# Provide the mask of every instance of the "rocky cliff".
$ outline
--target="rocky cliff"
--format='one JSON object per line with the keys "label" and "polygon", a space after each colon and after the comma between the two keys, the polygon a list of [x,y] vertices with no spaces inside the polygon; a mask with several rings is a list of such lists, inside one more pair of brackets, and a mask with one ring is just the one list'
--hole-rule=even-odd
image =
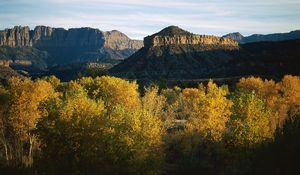
{"label": "rocky cliff", "polygon": [[0,32],[0,46],[19,47],[34,47],[38,48],[57,47],[78,47],[99,48],[104,47],[118,50],[131,49],[140,49],[143,45],[142,41],[136,40],[132,40],[122,33],[118,31],[114,30],[110,32],[103,32],[98,29],[90,28],[72,28],[68,30],[61,28],[55,28],[44,26],[36,26],[34,30],[30,30],[27,26],[23,27],[17,26],[11,29],[6,29]]}
{"label": "rocky cliff", "polygon": [[233,49],[238,48],[238,42],[229,38],[205,35],[197,35],[183,30],[176,26],[170,26],[155,34],[144,38],[144,46],[147,48],[170,45],[199,45],[217,47],[221,47]]}
{"label": "rocky cliff", "polygon": [[97,29],[85,27],[83,28],[72,28],[67,30],[62,28],[55,28],[44,26],[37,26],[32,30],[27,27],[17,26],[11,29],[7,29],[0,31],[0,60],[11,60],[12,64],[16,64],[16,60],[22,60],[21,63],[28,67],[28,62],[25,63],[24,60],[31,61],[33,66],[36,68],[44,69],[53,65],[59,65],[93,61],[100,61],[104,59],[125,59],[143,46],[143,42],[139,40],[132,40],[122,33],[115,30],[108,32],[104,32]]}
{"label": "rocky cliff", "polygon": [[116,50],[133,49],[140,49],[142,46],[143,48],[143,42],[139,40],[132,40],[129,38],[124,34],[116,30],[114,30],[112,31],[103,33],[104,37],[104,47],[106,48],[110,48]]}
{"label": "rocky cliff", "polygon": [[238,32],[233,32],[235,33],[230,33],[223,36],[225,38],[229,38],[236,41],[240,43],[242,43],[242,41],[244,38],[244,36]]}
{"label": "rocky cliff", "polygon": [[0,31],[0,46],[19,47],[27,46],[31,47],[32,46],[32,42],[30,34],[33,31],[30,31],[29,27],[26,26],[26,27],[17,26],[11,29],[5,29],[4,31]]}

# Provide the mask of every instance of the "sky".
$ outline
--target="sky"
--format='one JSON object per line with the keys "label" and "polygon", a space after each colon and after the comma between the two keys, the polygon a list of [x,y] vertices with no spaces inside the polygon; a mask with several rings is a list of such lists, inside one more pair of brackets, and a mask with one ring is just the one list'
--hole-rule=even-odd
{"label": "sky", "polygon": [[32,29],[37,25],[42,25],[54,27],[72,28],[79,27],[88,27],[97,28],[103,31],[118,30],[124,33],[134,39],[143,39],[145,36],[153,34],[170,25],[175,25],[194,33],[199,34],[217,35],[220,36],[232,32],[239,32],[245,36],[256,33],[263,34],[285,32],[300,29],[300,0],[201,0],[0,0],[0,30],[18,25],[24,26],[28,26]]}

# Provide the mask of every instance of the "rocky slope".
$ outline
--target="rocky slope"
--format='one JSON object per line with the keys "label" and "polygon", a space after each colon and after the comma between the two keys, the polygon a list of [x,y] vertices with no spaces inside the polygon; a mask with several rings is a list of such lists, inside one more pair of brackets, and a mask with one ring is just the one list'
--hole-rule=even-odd
{"label": "rocky slope", "polygon": [[300,73],[299,66],[300,68],[300,40],[296,40],[279,42],[267,42],[253,43],[238,45],[236,41],[213,36],[209,36],[195,35],[173,26],[171,26],[151,36],[145,38],[144,43],[145,46],[127,59],[109,70],[112,75],[130,79],[147,80],[157,80],[161,79],[174,80],[187,80],[204,78],[254,75],[252,74],[279,76],[288,73],[296,74]]}
{"label": "rocky slope", "polygon": [[9,67],[0,65],[0,84],[5,83],[11,78],[14,77],[25,77],[23,76],[11,68]]}
{"label": "rocky slope", "polygon": [[[33,31],[26,27],[17,26],[11,29],[6,29],[0,32],[0,53],[2,53],[2,57],[0,59],[11,60],[11,62],[15,62],[14,56],[21,52],[25,48],[31,48],[46,52],[47,56],[42,58],[45,64],[49,66],[59,64],[65,64],[77,62],[84,62],[92,60],[111,59],[124,59],[143,46],[143,42],[138,40],[132,40],[122,33],[118,31],[114,30],[110,32],[103,32],[98,29],[90,28],[74,28],[67,30],[60,28],[55,28],[43,26],[36,26]],[[33,60],[37,59],[39,58],[33,58],[23,57],[22,60],[28,60],[32,61],[34,66],[36,66]],[[7,49],[14,53],[7,54]],[[21,54],[25,56],[27,54]]]}
{"label": "rocky slope", "polygon": [[254,34],[246,37],[242,35],[238,32],[225,35],[223,37],[232,39],[238,41],[238,42],[243,44],[248,43],[256,42],[273,41],[271,42],[278,41],[283,41],[287,40],[300,39],[300,30],[296,30],[286,33],[279,33],[264,35],[258,34]]}

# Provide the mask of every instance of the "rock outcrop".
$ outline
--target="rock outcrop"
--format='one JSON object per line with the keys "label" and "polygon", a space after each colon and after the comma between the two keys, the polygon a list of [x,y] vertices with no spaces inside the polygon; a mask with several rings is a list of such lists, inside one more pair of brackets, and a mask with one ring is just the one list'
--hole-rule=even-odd
{"label": "rock outcrop", "polygon": [[142,41],[138,40],[132,40],[122,33],[118,31],[114,30],[110,32],[103,32],[98,29],[90,28],[72,28],[68,30],[61,28],[55,28],[44,26],[36,26],[34,30],[30,30],[27,26],[23,27],[17,26],[11,29],[5,29],[4,31],[0,31],[0,46],[19,47],[34,47],[38,48],[57,47],[78,47],[99,48],[104,47],[117,50],[132,49],[140,49],[143,45]]}
{"label": "rock outcrop", "polygon": [[236,41],[240,43],[242,43],[242,41],[244,38],[244,36],[238,32],[233,32],[235,33],[230,33],[226,35],[222,36],[225,38],[229,38]]}
{"label": "rock outcrop", "polygon": [[12,60],[0,60],[0,66],[8,67],[14,62]]}
{"label": "rock outcrop", "polygon": [[116,30],[114,30],[112,31],[103,33],[104,37],[104,42],[105,40],[104,47],[106,48],[110,48],[116,50],[134,49],[141,49],[139,48],[143,47],[143,42],[139,40],[132,40],[129,38],[124,34]]}
{"label": "rock outcrop", "polygon": [[238,42],[229,38],[205,35],[197,35],[183,30],[176,26],[170,26],[155,34],[151,36],[144,38],[144,46],[147,48],[170,45],[197,45],[210,46],[221,47],[225,47],[233,49],[238,48]]}
{"label": "rock outcrop", "polygon": [[29,27],[25,26],[26,27],[16,26],[14,28],[10,29],[5,29],[4,31],[0,31],[0,46],[19,47],[24,47],[26,46],[31,47],[32,45],[32,40],[30,35],[31,31],[30,31]]}

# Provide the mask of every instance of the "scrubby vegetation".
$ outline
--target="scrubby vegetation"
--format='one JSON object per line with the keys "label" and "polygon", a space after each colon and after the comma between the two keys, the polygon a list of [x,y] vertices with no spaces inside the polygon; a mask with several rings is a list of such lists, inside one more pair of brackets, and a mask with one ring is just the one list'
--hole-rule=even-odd
{"label": "scrubby vegetation", "polygon": [[146,87],[143,93],[139,93],[137,82],[131,82],[118,78],[105,76],[93,78],[83,78],[65,83],[54,77],[47,77],[33,81],[29,79],[11,78],[6,86],[0,86],[0,158],[1,172],[7,173],[26,174],[217,174],[223,175],[258,174],[295,174],[300,155],[299,148],[300,122],[300,77],[287,75],[279,82],[253,77],[243,78],[238,82],[234,91],[229,91],[226,85],[218,86],[210,80],[207,85],[201,84],[196,88],[186,88],[182,89],[178,87],[161,89],[155,86]]}

